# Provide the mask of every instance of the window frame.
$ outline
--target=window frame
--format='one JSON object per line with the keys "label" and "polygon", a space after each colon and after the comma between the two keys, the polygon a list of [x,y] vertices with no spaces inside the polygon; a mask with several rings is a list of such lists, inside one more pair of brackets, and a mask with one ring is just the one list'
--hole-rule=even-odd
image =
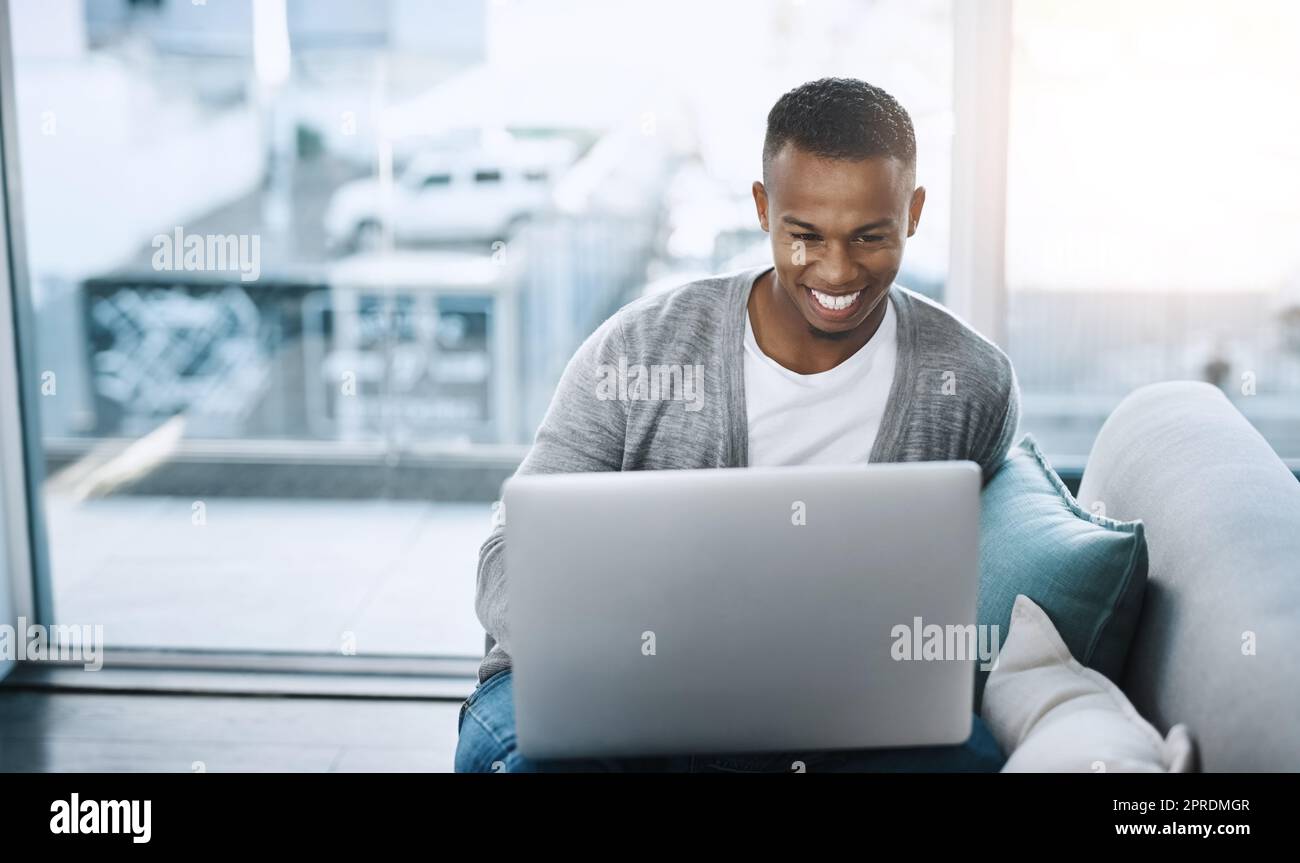
{"label": "window frame", "polygon": [[[0,610],[31,623],[47,624],[53,619],[44,513],[39,492],[44,478],[40,449],[39,411],[35,407],[39,394],[34,337],[35,329],[25,257],[25,234],[21,207],[20,175],[16,156],[17,126],[9,5],[0,3],[0,219],[0,510],[4,515],[0,533]],[[0,679],[13,669],[14,663],[0,664]]]}

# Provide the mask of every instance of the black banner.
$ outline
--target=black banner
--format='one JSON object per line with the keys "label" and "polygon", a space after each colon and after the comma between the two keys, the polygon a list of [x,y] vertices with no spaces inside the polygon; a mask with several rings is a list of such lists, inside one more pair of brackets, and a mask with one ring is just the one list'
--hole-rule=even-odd
{"label": "black banner", "polygon": [[349,843],[475,835],[480,830],[509,837],[511,824],[553,821],[553,829],[577,839],[586,826],[652,824],[657,831],[715,827],[734,819],[765,831],[831,831],[866,844],[883,839],[979,847],[1004,847],[1007,837],[1055,839],[1063,847],[1100,842],[1147,845],[1205,843],[1223,849],[1256,839],[1284,840],[1294,833],[1290,803],[1300,786],[1295,775],[1083,776],[850,775],[684,776],[658,775],[178,775],[9,775],[0,777],[0,841],[61,848],[196,849],[279,847],[337,850]]}

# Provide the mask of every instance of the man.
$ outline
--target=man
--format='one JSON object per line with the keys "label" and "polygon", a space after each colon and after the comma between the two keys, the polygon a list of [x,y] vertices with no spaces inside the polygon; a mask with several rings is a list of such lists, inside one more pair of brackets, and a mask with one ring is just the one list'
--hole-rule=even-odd
{"label": "man", "polygon": [[[936,304],[895,284],[906,242],[919,226],[926,192],[915,184],[916,144],[910,117],[889,94],[860,80],[828,78],[803,85],[783,95],[769,113],[763,155],[763,181],[752,184],[758,222],[771,237],[773,266],[706,279],[631,303],[600,326],[570,360],[520,473],[635,470],[968,459],[981,465],[986,481],[1004,457],[1018,428],[1018,387],[1005,353]],[[997,770],[1002,756],[978,717],[966,746],[831,753],[699,756],[629,761],[528,762],[515,749],[503,527],[496,526],[480,551],[476,604],[479,619],[497,642],[480,667],[478,689],[462,707],[456,769],[514,771],[563,769],[788,770],[795,760],[810,770]],[[681,382],[665,375],[663,387],[646,387],[640,378],[611,387],[610,371],[658,367],[698,373],[693,398],[681,398]]]}

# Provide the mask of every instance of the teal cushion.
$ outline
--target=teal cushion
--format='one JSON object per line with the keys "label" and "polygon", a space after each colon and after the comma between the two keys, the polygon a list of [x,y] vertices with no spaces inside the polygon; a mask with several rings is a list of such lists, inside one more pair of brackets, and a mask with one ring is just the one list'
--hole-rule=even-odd
{"label": "teal cushion", "polygon": [[[977,621],[981,626],[997,625],[1000,642],[1005,644],[1016,594],[1024,594],[1045,610],[1075,659],[1117,682],[1137,625],[1147,578],[1148,557],[1142,521],[1122,522],[1083,510],[1050,465],[1030,435],[1025,435],[1011,450],[981,493],[980,582]],[[988,672],[976,666],[975,709],[979,710]]]}

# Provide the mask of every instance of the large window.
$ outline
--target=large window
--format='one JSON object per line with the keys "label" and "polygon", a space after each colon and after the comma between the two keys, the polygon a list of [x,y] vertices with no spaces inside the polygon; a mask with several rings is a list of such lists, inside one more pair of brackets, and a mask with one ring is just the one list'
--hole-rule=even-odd
{"label": "large window", "polygon": [[895,93],[918,126],[921,180],[930,190],[923,228],[909,247],[904,283],[940,298],[947,275],[952,53],[948,0],[667,2],[224,0],[15,0],[11,7],[26,266],[34,321],[54,621],[102,623],[109,646],[472,656],[483,647],[472,604],[478,546],[490,528],[490,504],[523,453],[570,352],[606,315],[641,292],[764,260],[768,252],[750,201],[767,109],[784,90],[825,74],[864,77]]}
{"label": "large window", "polygon": [[1204,380],[1219,386],[1283,457],[1300,458],[1300,145],[1300,50],[1300,6],[1291,2],[1057,2],[1022,0],[1014,5],[1008,215],[1009,348],[1024,390],[1024,425],[1050,453],[1085,457],[1103,420],[1125,393],[1142,384],[1173,378]]}

